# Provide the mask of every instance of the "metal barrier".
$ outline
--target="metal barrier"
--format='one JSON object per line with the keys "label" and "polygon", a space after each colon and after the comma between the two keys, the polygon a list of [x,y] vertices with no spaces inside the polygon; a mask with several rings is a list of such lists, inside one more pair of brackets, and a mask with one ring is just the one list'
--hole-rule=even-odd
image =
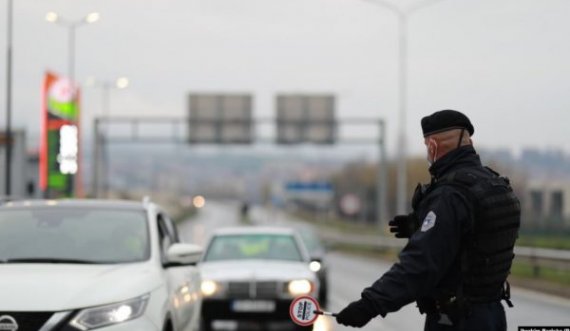
{"label": "metal barrier", "polygon": [[[515,246],[515,260],[529,263],[533,271],[533,276],[538,277],[542,268],[547,267],[566,271],[570,270],[570,250],[561,250],[519,246]],[[407,242],[407,240],[381,236],[341,233],[330,231],[321,231],[321,235],[324,240],[330,244],[335,245],[345,245],[365,247],[376,250],[397,249],[403,248]]]}

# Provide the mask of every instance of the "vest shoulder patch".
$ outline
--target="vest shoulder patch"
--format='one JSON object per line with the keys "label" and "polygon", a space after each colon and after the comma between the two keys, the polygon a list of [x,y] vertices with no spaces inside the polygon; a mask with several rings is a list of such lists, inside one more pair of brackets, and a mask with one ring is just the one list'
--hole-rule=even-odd
{"label": "vest shoulder patch", "polygon": [[431,229],[435,224],[437,216],[436,215],[433,211],[429,211],[425,218],[424,219],[423,224],[422,222],[421,232],[425,232]]}

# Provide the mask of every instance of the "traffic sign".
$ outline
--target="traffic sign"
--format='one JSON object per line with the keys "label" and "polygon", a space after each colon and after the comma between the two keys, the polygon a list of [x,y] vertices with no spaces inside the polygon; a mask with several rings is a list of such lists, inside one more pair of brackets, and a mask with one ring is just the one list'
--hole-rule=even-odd
{"label": "traffic sign", "polygon": [[332,184],[324,181],[320,182],[319,181],[313,182],[307,182],[294,181],[285,183],[285,190],[292,192],[314,192],[333,193],[334,188]]}
{"label": "traffic sign", "polygon": [[189,117],[189,142],[193,144],[250,144],[253,140],[252,95],[242,94],[193,94],[189,95],[190,116]]}
{"label": "traffic sign", "polygon": [[350,194],[346,194],[341,198],[340,203],[340,207],[343,213],[350,216],[355,215],[360,212],[362,206],[360,198],[357,195],[349,193]]}
{"label": "traffic sign", "polygon": [[291,303],[290,310],[290,316],[294,323],[301,326],[308,326],[313,324],[317,319],[319,314],[318,313],[320,310],[318,302],[313,298],[309,296],[302,296],[297,298]]}
{"label": "traffic sign", "polygon": [[297,181],[283,183],[284,198],[288,201],[302,201],[315,203],[319,205],[330,205],[334,196],[334,187],[331,183],[322,181],[305,182]]}
{"label": "traffic sign", "polygon": [[317,95],[287,94],[287,95],[277,95],[277,116],[276,120],[277,134],[277,144],[299,144],[303,143],[326,144],[332,144],[336,142],[336,136],[335,99],[335,95]]}

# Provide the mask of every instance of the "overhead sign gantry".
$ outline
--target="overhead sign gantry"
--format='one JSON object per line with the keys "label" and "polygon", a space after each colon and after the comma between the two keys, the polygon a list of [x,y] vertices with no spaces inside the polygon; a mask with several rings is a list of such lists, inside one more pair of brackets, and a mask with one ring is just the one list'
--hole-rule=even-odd
{"label": "overhead sign gantry", "polygon": [[[188,98],[188,117],[116,117],[95,119],[95,152],[93,164],[93,195],[97,197],[101,192],[101,182],[107,182],[107,161],[101,159],[107,144],[112,143],[178,143],[194,145],[246,145],[262,143],[281,145],[299,145],[378,144],[377,211],[380,220],[387,220],[386,197],[386,184],[385,123],[382,119],[358,118],[337,118],[336,109],[336,97],[331,94],[278,94],[275,98],[276,110],[274,118],[255,118],[253,111],[253,96],[246,93],[189,93]],[[340,127],[359,127],[359,130],[345,130],[341,132]],[[156,126],[156,130],[139,130],[143,126]],[[122,130],[108,130],[115,124]],[[362,135],[372,131],[375,138]],[[356,135],[351,137],[346,133],[355,131]],[[369,129],[362,130],[363,126]]]}

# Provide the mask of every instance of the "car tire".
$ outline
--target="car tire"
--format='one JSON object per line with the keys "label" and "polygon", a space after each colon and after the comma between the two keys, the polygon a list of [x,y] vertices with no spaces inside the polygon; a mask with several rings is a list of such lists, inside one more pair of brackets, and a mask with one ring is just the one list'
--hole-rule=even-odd
{"label": "car tire", "polygon": [[165,331],[173,331],[172,325],[170,321],[167,321],[164,326],[162,330]]}
{"label": "car tire", "polygon": [[162,331],[174,331],[173,325],[170,314],[168,313],[165,317],[163,324]]}
{"label": "car tire", "polygon": [[200,331],[212,331],[213,329],[212,324],[212,320],[208,319],[202,318],[200,322]]}

